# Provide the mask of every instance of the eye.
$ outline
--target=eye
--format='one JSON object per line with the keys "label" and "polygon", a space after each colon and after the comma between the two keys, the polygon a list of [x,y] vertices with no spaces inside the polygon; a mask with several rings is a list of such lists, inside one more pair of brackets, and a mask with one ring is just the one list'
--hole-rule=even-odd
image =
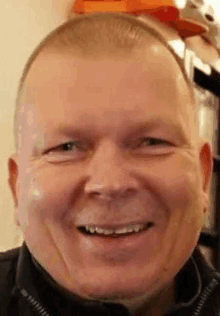
{"label": "eye", "polygon": [[61,151],[65,151],[65,152],[73,150],[73,148],[78,147],[75,145],[77,145],[75,141],[75,143],[73,142],[67,142],[69,143],[65,143],[61,145],[54,149],[58,149],[58,150],[60,149]]}
{"label": "eye", "polygon": [[72,142],[67,142],[60,145],[45,152],[45,154],[52,152],[68,152],[75,151],[77,149],[85,150],[85,149],[82,144],[81,142],[75,141],[76,142],[70,141]]}
{"label": "eye", "polygon": [[156,138],[142,138],[141,137],[140,142],[138,146],[139,147],[144,144],[145,144],[149,146],[164,145],[164,144],[167,145],[172,145],[171,143],[165,140]]}

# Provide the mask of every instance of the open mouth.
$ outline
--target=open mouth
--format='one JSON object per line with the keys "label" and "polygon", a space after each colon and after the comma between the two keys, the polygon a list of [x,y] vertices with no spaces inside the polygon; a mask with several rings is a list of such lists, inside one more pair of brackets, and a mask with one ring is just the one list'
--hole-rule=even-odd
{"label": "open mouth", "polygon": [[82,226],[78,227],[79,231],[84,234],[90,236],[96,236],[108,238],[110,237],[113,238],[117,238],[124,237],[136,234],[139,234],[147,230],[153,226],[154,226],[154,223],[152,222],[148,222],[147,224],[143,225],[135,225],[116,230],[111,229],[111,230],[102,229],[94,226]]}

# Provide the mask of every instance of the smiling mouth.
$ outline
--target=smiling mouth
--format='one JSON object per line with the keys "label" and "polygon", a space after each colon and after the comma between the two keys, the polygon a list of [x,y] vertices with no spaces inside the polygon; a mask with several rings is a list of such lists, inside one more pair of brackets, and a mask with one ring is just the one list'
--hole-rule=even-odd
{"label": "smiling mouth", "polygon": [[111,237],[112,238],[117,238],[124,237],[136,234],[139,234],[147,230],[153,226],[156,225],[152,222],[148,222],[147,224],[143,225],[138,228],[136,224],[135,226],[137,227],[131,227],[120,231],[118,230],[107,230],[101,229],[95,226],[82,226],[78,227],[78,230],[85,235],[92,236],[92,237],[95,236],[107,238]]}

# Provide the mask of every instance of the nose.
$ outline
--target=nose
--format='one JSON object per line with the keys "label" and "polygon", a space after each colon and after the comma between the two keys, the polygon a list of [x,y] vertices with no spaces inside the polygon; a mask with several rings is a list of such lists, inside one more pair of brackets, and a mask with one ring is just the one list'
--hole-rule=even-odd
{"label": "nose", "polygon": [[128,198],[134,195],[138,192],[139,186],[139,182],[132,171],[132,169],[122,156],[119,149],[118,149],[113,146],[106,143],[105,145],[99,147],[99,148],[90,161],[87,171],[88,178],[87,176],[88,181],[86,182],[84,190],[87,195],[95,197],[102,200],[110,201],[114,199],[121,198]]}

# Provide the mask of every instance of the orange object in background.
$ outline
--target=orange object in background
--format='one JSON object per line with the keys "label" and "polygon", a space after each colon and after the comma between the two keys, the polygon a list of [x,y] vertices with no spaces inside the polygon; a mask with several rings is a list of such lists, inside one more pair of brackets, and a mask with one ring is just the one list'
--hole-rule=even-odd
{"label": "orange object in background", "polygon": [[163,23],[167,24],[178,31],[180,37],[184,39],[191,36],[200,35],[208,31],[208,28],[203,24],[187,19],[181,18],[178,10],[173,4],[173,0],[107,0],[98,0],[94,1],[90,0],[75,0],[75,3],[71,12],[75,14],[82,14],[100,12],[120,12],[127,13],[135,15],[149,15],[153,16],[158,19]]}
{"label": "orange object in background", "polygon": [[97,11],[101,12],[105,11],[118,12],[123,12],[132,11],[137,9],[139,10],[143,8],[144,9],[148,8],[149,9],[153,9],[157,8],[161,6],[173,6],[172,0],[154,0],[150,1],[142,0],[137,1],[133,0],[134,1],[122,0],[95,0],[97,1],[91,0],[76,0],[75,3],[75,13],[79,13],[77,12],[78,10],[81,14],[81,9],[85,11],[82,13],[95,12],[93,11],[98,12]]}

